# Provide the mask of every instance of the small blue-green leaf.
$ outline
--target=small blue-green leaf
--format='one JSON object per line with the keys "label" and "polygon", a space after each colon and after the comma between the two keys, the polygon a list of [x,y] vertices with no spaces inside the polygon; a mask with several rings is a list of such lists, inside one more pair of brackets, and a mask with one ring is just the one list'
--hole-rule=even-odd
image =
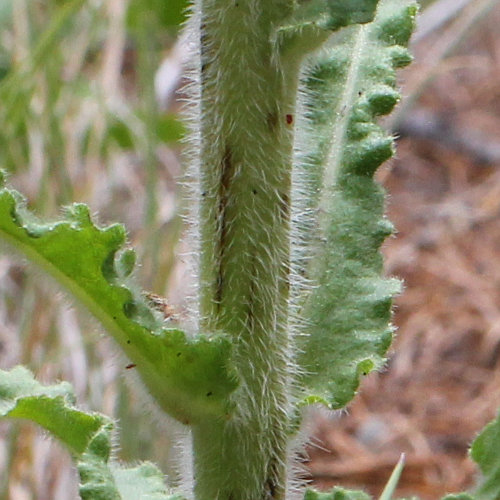
{"label": "small blue-green leaf", "polygon": [[329,492],[318,492],[312,489],[307,489],[304,496],[303,500],[371,500],[371,496],[362,491],[356,490],[348,490],[338,487],[336,487]]}
{"label": "small blue-green leaf", "polygon": [[76,463],[80,478],[80,495],[83,500],[182,500],[178,495],[169,495],[163,481],[163,476],[160,470],[152,464],[144,463],[132,468],[126,468],[110,462],[113,421],[101,414],[83,412],[74,407],[75,399],[70,385],[64,382],[51,386],[44,386],[35,380],[30,371],[19,365],[10,371],[0,371],[0,419],[7,418],[26,419],[36,423],[48,431],[68,448]]}
{"label": "small blue-green leaf", "polygon": [[87,414],[72,408],[75,401],[70,384],[63,382],[56,385],[45,387],[38,383],[26,368],[19,366],[8,372],[0,370],[0,417],[6,417],[28,419],[43,427],[59,439],[76,455],[82,455],[100,428],[111,423],[106,417],[96,414]]}
{"label": "small blue-green leaf", "polygon": [[494,420],[487,424],[473,443],[470,452],[472,458],[478,465],[482,475],[477,489],[474,493],[474,497],[478,500],[497,500],[500,496],[500,415]]}
{"label": "small blue-green leaf", "polygon": [[176,494],[167,494],[163,479],[163,475],[159,469],[151,463],[145,462],[135,467],[125,468],[114,463],[111,466],[111,471],[118,490],[123,500],[184,500],[184,498]]}

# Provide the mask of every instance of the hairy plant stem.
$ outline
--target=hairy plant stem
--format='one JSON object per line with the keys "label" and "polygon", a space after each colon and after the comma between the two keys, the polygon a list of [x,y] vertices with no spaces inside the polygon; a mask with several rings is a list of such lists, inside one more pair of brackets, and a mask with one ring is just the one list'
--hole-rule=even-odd
{"label": "hairy plant stem", "polygon": [[287,431],[289,426],[288,395],[290,383],[288,356],[287,322],[289,289],[290,199],[293,126],[299,67],[298,61],[284,62],[272,38],[273,26],[286,15],[291,2],[280,0],[201,0],[200,30],[201,60],[200,232],[201,246],[200,279],[200,331],[223,332],[231,336],[234,344],[234,364],[241,384],[234,396],[235,410],[226,420],[210,420],[194,426],[193,435],[196,500],[252,500],[285,498],[286,478]]}

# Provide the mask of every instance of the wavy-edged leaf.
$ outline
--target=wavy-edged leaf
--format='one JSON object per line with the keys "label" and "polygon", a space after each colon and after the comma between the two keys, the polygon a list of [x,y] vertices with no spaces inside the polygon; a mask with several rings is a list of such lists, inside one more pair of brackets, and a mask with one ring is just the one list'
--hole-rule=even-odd
{"label": "wavy-edged leaf", "polygon": [[315,490],[311,489],[307,489],[304,495],[303,500],[371,500],[372,497],[366,493],[362,491],[356,490],[347,490],[340,487],[336,487],[329,492],[319,492]]}
{"label": "wavy-edged leaf", "polygon": [[342,1],[334,0],[308,0],[310,1],[298,3],[292,15],[282,24],[291,26],[295,24],[303,29],[306,24],[313,24],[325,30],[335,31],[342,27],[353,24],[369,22],[373,20],[377,4],[379,0],[346,0]]}
{"label": "wavy-edged leaf", "polygon": [[75,401],[71,386],[65,382],[50,386],[44,386],[35,380],[31,372],[22,366],[18,366],[9,371],[0,371],[0,418],[14,418],[31,420],[45,429],[60,440],[70,451],[76,462],[80,478],[80,495],[83,500],[183,500],[178,495],[169,495],[163,481],[163,475],[157,467],[148,462],[128,469],[110,461],[113,421],[102,414],[82,412],[73,406]]}
{"label": "wavy-edged leaf", "polygon": [[282,50],[301,56],[318,47],[329,37],[331,33],[347,26],[367,23],[373,20],[379,0],[310,0],[302,2],[296,2],[293,12],[281,22],[277,30],[276,36],[280,43]]}
{"label": "wavy-edged leaf", "polygon": [[135,253],[130,249],[125,248],[126,234],[124,226],[116,224],[103,228],[97,227],[91,219],[88,208],[82,204],[75,204],[65,210],[65,219],[49,223],[37,220],[26,208],[24,198],[17,192],[6,187],[0,177],[0,237],[57,280],[98,319],[132,361],[144,382],[161,407],[170,414],[184,423],[190,423],[210,416],[225,416],[230,410],[228,396],[235,388],[237,384],[229,368],[231,345],[226,337],[219,335],[190,338],[179,328],[165,328],[160,313],[151,309],[144,297],[136,290],[130,278],[135,262]]}
{"label": "wavy-edged leaf", "polygon": [[0,416],[27,419],[31,420],[43,427],[64,443],[73,454],[80,455],[84,453],[98,430],[113,423],[108,418],[97,414],[86,414],[73,408],[75,400],[71,386],[65,382],[50,386],[43,386],[33,378],[32,373],[21,365],[9,371],[0,371]]}
{"label": "wavy-edged leaf", "polygon": [[300,228],[306,246],[299,266],[306,266],[306,274],[314,286],[302,310],[306,325],[304,335],[298,338],[299,348],[303,353],[299,360],[304,383],[313,393],[305,402],[322,402],[332,408],[341,408],[354,396],[361,376],[382,365],[392,338],[390,322],[392,296],[399,291],[399,282],[380,278],[383,263],[378,249],[386,237],[392,233],[392,226],[384,217],[384,192],[372,179],[376,168],[393,155],[393,139],[376,124],[377,117],[389,113],[398,101],[395,70],[411,61],[406,46],[413,28],[416,11],[415,4],[398,0],[381,0],[373,23],[348,28],[336,37],[334,46],[323,51],[312,64],[305,78],[305,108],[309,132],[301,142],[316,145],[300,159],[302,166],[298,181],[313,199],[300,209],[309,215]]}

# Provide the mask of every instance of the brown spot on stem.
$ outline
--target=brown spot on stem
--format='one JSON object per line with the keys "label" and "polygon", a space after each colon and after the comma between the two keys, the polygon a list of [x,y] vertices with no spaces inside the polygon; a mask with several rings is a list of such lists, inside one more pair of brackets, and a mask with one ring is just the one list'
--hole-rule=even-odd
{"label": "brown spot on stem", "polygon": [[277,488],[273,480],[272,479],[268,479],[266,483],[266,487],[268,491],[269,498],[272,499],[277,498],[275,497]]}
{"label": "brown spot on stem", "polygon": [[278,462],[273,458],[268,467],[268,478],[265,484],[266,490],[264,498],[271,500],[282,500],[284,497],[284,489],[281,485],[276,482],[278,477],[280,476],[278,469],[279,467]]}
{"label": "brown spot on stem", "polygon": [[[288,295],[290,287],[289,275],[290,273],[290,266],[288,258],[287,258],[282,261],[282,264],[280,274],[281,279],[280,282],[280,291]],[[285,221],[290,221],[290,198],[287,192],[279,194],[279,216]]]}
{"label": "brown spot on stem", "polygon": [[289,126],[290,125],[293,123],[293,115],[291,114],[286,114],[286,122]]}
{"label": "brown spot on stem", "polygon": [[132,363],[128,364],[125,368],[127,369],[131,369],[137,366],[136,364]]}
{"label": "brown spot on stem", "polygon": [[218,267],[216,280],[215,301],[218,305],[221,303],[223,292],[224,278],[223,259],[227,242],[227,232],[228,228],[227,215],[227,207],[229,199],[229,191],[234,171],[231,147],[227,146],[224,153],[221,163],[221,172],[218,197],[219,198],[218,213],[218,236],[217,263]]}
{"label": "brown spot on stem", "polygon": [[270,131],[274,131],[278,123],[278,113],[276,112],[271,112],[267,114],[267,125]]}
{"label": "brown spot on stem", "polygon": [[208,52],[209,42],[209,38],[207,34],[206,25],[204,21],[200,27],[200,52],[201,68],[200,66],[201,74],[201,79],[203,84],[206,79],[206,74],[208,69],[210,65],[210,57]]}

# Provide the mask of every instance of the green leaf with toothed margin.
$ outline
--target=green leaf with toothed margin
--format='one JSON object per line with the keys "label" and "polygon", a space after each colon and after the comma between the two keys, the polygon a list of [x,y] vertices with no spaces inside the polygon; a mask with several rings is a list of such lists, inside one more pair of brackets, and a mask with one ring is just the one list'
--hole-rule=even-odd
{"label": "green leaf with toothed margin", "polygon": [[57,438],[68,448],[76,463],[80,478],[80,495],[83,500],[182,500],[180,496],[168,494],[163,481],[163,475],[159,469],[150,463],[144,463],[128,469],[110,461],[113,421],[101,414],[83,412],[74,407],[75,400],[71,386],[65,382],[50,386],[44,386],[35,380],[31,372],[22,366],[18,366],[9,371],[0,371],[0,419],[5,418],[26,419],[38,424]]}
{"label": "green leaf with toothed margin", "polygon": [[335,31],[342,27],[348,26],[352,24],[371,22],[374,17],[377,4],[379,0],[310,0],[305,2],[299,2],[289,21],[294,21],[298,24],[310,23],[330,31]]}
{"label": "green leaf with toothed margin", "polygon": [[297,212],[309,214],[303,221],[301,230],[305,248],[296,267],[305,270],[306,276],[312,283],[312,290],[302,307],[305,326],[298,337],[299,359],[304,386],[313,394],[304,398],[305,403],[321,402],[332,408],[341,408],[351,400],[358,388],[360,377],[382,366],[392,338],[390,322],[392,296],[400,290],[398,280],[381,279],[382,261],[379,249],[385,238],[392,233],[392,226],[384,217],[384,192],[373,180],[374,170],[393,155],[393,139],[377,125],[376,118],[390,112],[398,101],[395,70],[411,61],[406,47],[413,28],[416,11],[415,4],[399,0],[381,0],[374,21],[366,25],[351,27],[334,37],[335,44],[319,53],[312,62],[304,78],[305,98],[303,104],[307,123],[301,124],[308,131],[301,141],[310,148],[299,159],[298,183],[309,201],[300,206]]}
{"label": "green leaf with toothed margin", "polygon": [[309,0],[297,2],[292,13],[281,22],[276,31],[276,38],[279,42],[282,50],[286,52],[304,55],[311,50],[317,48],[334,32],[343,27],[371,22],[374,17],[379,0]]}
{"label": "green leaf with toothed margin", "polygon": [[80,203],[65,209],[65,218],[54,222],[42,222],[26,209],[24,198],[17,192],[6,187],[4,179],[0,173],[0,238],[56,279],[70,294],[87,307],[113,337],[133,363],[150,392],[164,410],[184,423],[190,423],[211,416],[225,416],[232,410],[227,398],[237,385],[229,366],[231,347],[230,341],[222,335],[200,336],[191,339],[179,328],[165,328],[160,313],[152,309],[142,295],[136,289],[130,277],[135,261],[133,250],[125,248],[126,232],[122,225],[116,224],[103,228],[97,227],[91,219],[88,208]]}

